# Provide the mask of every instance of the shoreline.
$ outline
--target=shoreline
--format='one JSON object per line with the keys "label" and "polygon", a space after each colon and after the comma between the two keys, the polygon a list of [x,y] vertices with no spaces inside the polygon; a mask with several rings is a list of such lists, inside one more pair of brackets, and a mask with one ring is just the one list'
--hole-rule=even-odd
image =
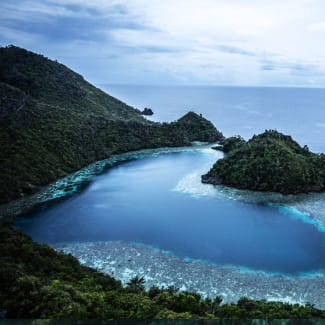
{"label": "shoreline", "polygon": [[[121,163],[136,159],[140,159],[164,154],[204,149],[210,150],[215,153],[219,151],[221,156],[223,152],[212,149],[213,143],[193,142],[192,146],[178,147],[166,147],[137,150],[111,156],[105,159],[97,161],[44,187],[37,193],[0,205],[0,222],[7,220],[29,212],[43,204],[55,202],[74,195],[90,182],[92,178]],[[203,169],[194,171],[179,181],[174,190],[195,196],[222,197],[232,200],[236,200],[254,204],[265,204],[278,209],[280,213],[289,214],[296,218],[300,218],[304,222],[312,224],[321,232],[325,232],[325,193],[316,192],[304,194],[289,195],[273,192],[263,192],[238,189],[220,185],[205,184],[201,182],[201,175],[208,166],[203,166]],[[290,213],[297,209],[297,213]]]}
{"label": "shoreline", "polygon": [[224,185],[218,185],[206,184],[201,182],[201,176],[204,171],[203,169],[199,169],[193,171],[181,179],[176,186],[174,190],[183,193],[197,197],[203,196],[213,198],[225,198],[231,200],[239,201],[251,204],[266,205],[276,209],[282,214],[287,215],[300,220],[306,223],[314,225],[319,230],[317,231],[325,232],[325,193],[318,193],[318,192],[306,194],[286,195],[274,192],[264,192],[238,189],[229,187]]}
{"label": "shoreline", "polygon": [[[134,275],[144,276],[147,286],[155,285],[164,286],[175,285],[182,290],[197,292],[204,296],[213,297],[217,295],[223,296],[225,302],[233,302],[244,296],[256,300],[263,299],[302,304],[311,303],[321,309],[325,309],[325,282],[325,270],[292,276],[245,269],[238,266],[223,266],[205,261],[179,257],[170,252],[163,251],[157,248],[138,243],[117,242],[61,243],[50,245],[57,250],[61,250],[77,257],[81,264],[92,267],[111,275],[125,283]],[[0,216],[3,211],[7,211],[10,218],[31,210],[39,205],[54,202],[74,194],[78,192],[82,186],[86,186],[92,177],[121,162],[175,152],[210,149],[211,145],[201,145],[187,147],[179,147],[152,149],[145,149],[114,156],[94,163],[47,186],[41,191],[29,197],[12,202],[6,205],[7,210],[2,210],[4,206],[0,206]],[[220,186],[216,187],[211,185],[201,184],[208,195],[222,195],[231,199],[257,204],[265,203],[274,204],[275,208],[292,207],[293,203],[303,205],[306,200],[313,202],[314,198],[318,198],[320,206],[322,197],[318,195],[296,196],[285,196],[275,193],[267,193],[268,201],[259,194],[251,191],[235,190]],[[177,190],[192,195],[201,195],[199,186],[195,192],[187,182],[183,182]],[[320,220],[312,215],[302,215],[311,220]],[[192,180],[197,183],[197,174]],[[278,207],[275,203],[283,203]]]}
{"label": "shoreline", "polygon": [[55,181],[42,188],[39,192],[10,202],[2,205],[0,205],[0,220],[10,219],[29,212],[39,205],[58,200],[74,195],[76,193],[92,179],[92,177],[99,175],[109,168],[113,167],[118,164],[127,161],[165,154],[202,149],[214,144],[199,142],[193,142],[192,146],[176,147],[166,147],[137,150],[111,156],[105,159],[94,162],[79,170]]}
{"label": "shoreline", "polygon": [[56,250],[71,254],[77,258],[81,264],[94,268],[122,281],[124,285],[134,276],[143,276],[146,281],[145,285],[147,289],[152,285],[165,286],[174,285],[182,291],[194,291],[205,297],[213,298],[218,295],[222,295],[224,303],[235,302],[243,296],[256,300],[278,301],[303,304],[310,303],[321,309],[325,309],[325,270],[296,275],[288,275],[249,270],[234,266],[220,266],[200,260],[191,259],[177,256],[170,252],[139,243],[119,241],[103,241],[99,242],[87,242],[59,243],[51,245]]}

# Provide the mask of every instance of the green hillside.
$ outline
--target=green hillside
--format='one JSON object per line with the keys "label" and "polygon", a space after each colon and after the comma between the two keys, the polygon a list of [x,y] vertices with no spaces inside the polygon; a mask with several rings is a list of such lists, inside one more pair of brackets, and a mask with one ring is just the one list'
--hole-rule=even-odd
{"label": "green hillside", "polygon": [[145,148],[153,148],[163,146],[176,146],[189,145],[193,140],[210,141],[222,140],[222,135],[210,122],[194,113],[190,113],[174,123],[154,123],[145,119],[139,111],[112,97],[85,81],[83,77],[61,64],[18,47],[11,46],[0,49],[0,180],[0,204],[37,191],[43,186],[94,161],[105,158],[113,154]]}
{"label": "green hillside", "polygon": [[202,176],[203,183],[222,184],[242,189],[278,192],[285,194],[318,191],[323,191],[325,188],[325,155],[321,154],[316,154],[309,151],[308,147],[302,147],[289,136],[285,135],[273,130],[269,130],[260,135],[254,136],[247,142],[239,137],[230,138],[225,141],[226,155],[224,159],[218,160],[207,174]]}
{"label": "green hillside", "polygon": [[203,298],[198,293],[180,292],[174,287],[160,288],[153,286],[148,291],[144,291],[143,279],[136,277],[130,280],[127,287],[122,287],[121,283],[109,276],[87,267],[81,266],[73,256],[56,252],[48,246],[35,243],[27,236],[18,231],[4,225],[0,229],[0,301],[0,309],[7,311],[7,318],[54,318],[99,319],[124,318],[147,319],[172,318],[325,318],[325,312],[317,309],[311,305],[301,306],[278,302],[255,301],[243,297],[235,304],[221,304],[222,298],[218,296],[213,299]]}

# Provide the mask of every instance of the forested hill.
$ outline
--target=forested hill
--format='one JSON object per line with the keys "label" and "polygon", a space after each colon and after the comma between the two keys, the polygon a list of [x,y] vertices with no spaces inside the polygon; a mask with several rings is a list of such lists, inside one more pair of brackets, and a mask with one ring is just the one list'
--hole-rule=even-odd
{"label": "forested hill", "polygon": [[239,137],[234,137],[226,139],[223,147],[226,154],[225,158],[217,161],[212,168],[207,174],[202,176],[203,183],[222,184],[232,186],[237,188],[264,191],[279,192],[285,194],[293,194],[325,190],[325,155],[310,152],[307,146],[302,147],[289,136],[273,130],[268,130],[263,133],[252,137],[248,142]]}
{"label": "forested hill", "polygon": [[81,76],[63,65],[42,56],[14,46],[0,48],[0,180],[0,204],[38,191],[40,187],[83,167],[91,162],[108,157],[112,154],[145,148],[188,145],[193,140],[216,141],[223,139],[222,135],[210,122],[194,113],[189,113],[176,122],[162,124],[150,122],[142,116],[140,111],[107,94],[89,83]]}
{"label": "forested hill", "polygon": [[37,105],[38,113],[43,113],[46,109],[49,114],[56,110],[63,108],[67,110],[66,112],[58,111],[63,114],[76,114],[75,119],[79,117],[78,113],[84,118],[101,117],[124,120],[134,120],[145,123],[148,122],[141,115],[139,111],[112,97],[85,81],[83,77],[62,64],[51,60],[45,57],[14,46],[8,46],[10,47],[0,48],[0,70],[1,92],[1,118],[12,113],[28,108],[28,106]]}
{"label": "forested hill", "polygon": [[[148,291],[144,290],[143,278],[135,277],[130,280],[126,287],[122,287],[121,283],[108,275],[103,274],[93,269],[83,266],[72,256],[57,252],[48,246],[35,243],[30,238],[19,231],[2,225],[0,229],[0,313],[6,311],[6,318],[22,318],[64,319],[63,324],[68,319],[119,319],[123,318],[144,319],[196,319],[200,318],[209,319],[218,318],[253,319],[262,318],[267,319],[306,318],[325,319],[325,311],[316,309],[313,305],[307,304],[303,306],[278,302],[256,301],[245,298],[241,298],[236,304],[220,304],[223,297],[217,296],[212,299],[202,297],[197,293],[180,291],[174,286],[160,288],[153,285]],[[315,324],[307,321],[303,324]]]}

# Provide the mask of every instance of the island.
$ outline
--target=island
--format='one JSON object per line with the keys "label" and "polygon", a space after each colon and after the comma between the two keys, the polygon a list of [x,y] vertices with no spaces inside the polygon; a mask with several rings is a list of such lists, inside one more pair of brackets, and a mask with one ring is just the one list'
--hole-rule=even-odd
{"label": "island", "polygon": [[140,113],[143,115],[150,116],[154,114],[154,113],[151,108],[149,108],[145,107],[143,111]]}
{"label": "island", "polygon": [[301,147],[291,136],[285,135],[275,130],[268,130],[263,133],[258,135],[254,135],[248,142],[239,136],[229,138],[225,140],[221,149],[225,152],[225,157],[217,161],[208,173],[202,176],[202,182],[216,185],[220,184],[242,189],[261,191],[278,192],[284,194],[292,194],[325,191],[325,155],[311,152],[307,146]]}

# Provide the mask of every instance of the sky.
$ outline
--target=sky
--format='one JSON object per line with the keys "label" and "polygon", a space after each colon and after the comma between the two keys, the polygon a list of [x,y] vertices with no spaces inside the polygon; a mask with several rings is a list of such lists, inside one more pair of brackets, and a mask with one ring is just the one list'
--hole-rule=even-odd
{"label": "sky", "polygon": [[173,85],[212,85],[325,87],[325,0],[121,0],[0,0],[0,45],[5,46],[11,44],[31,50],[63,63],[81,74],[88,80],[98,85],[106,84]]}

